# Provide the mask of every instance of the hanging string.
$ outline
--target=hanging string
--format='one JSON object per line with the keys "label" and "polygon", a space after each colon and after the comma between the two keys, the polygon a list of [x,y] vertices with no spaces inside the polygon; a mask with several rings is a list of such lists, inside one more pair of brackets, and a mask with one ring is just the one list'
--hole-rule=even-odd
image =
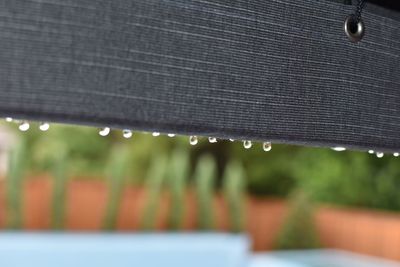
{"label": "hanging string", "polygon": [[357,0],[357,4],[355,13],[354,16],[357,24],[361,19],[362,13],[362,12],[367,2],[366,0]]}

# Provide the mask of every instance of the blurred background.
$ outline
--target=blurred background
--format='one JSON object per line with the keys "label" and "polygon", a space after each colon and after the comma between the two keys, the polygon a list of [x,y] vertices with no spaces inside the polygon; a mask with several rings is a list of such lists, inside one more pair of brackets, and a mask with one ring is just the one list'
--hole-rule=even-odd
{"label": "blurred background", "polygon": [[207,138],[199,138],[197,146],[190,146],[188,137],[154,136],[150,133],[134,133],[130,139],[123,138],[121,131],[113,131],[106,137],[99,136],[99,129],[86,127],[53,125],[45,132],[41,131],[38,124],[32,123],[28,132],[20,132],[16,123],[0,123],[0,228],[4,231],[36,231],[156,233],[230,233],[249,237],[252,253],[278,253],[282,250],[298,251],[335,249],[400,262],[400,159],[389,155],[380,158],[364,152],[336,152],[330,149],[274,145],[270,152],[264,152],[261,144],[253,144],[252,149],[244,149],[242,143],[219,140],[215,143],[210,143]]}

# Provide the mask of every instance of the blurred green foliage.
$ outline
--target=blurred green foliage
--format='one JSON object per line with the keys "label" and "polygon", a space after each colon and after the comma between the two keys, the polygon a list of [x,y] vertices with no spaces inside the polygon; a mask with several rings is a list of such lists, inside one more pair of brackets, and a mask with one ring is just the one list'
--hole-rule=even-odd
{"label": "blurred green foliage", "polygon": [[198,229],[203,230],[212,230],[214,227],[214,220],[213,201],[215,193],[214,191],[215,187],[216,166],[215,161],[211,155],[205,155],[200,157],[197,163],[195,170],[194,177],[197,205],[197,225]]}
{"label": "blurred green foliage", "polygon": [[69,174],[68,167],[68,161],[66,156],[67,152],[63,149],[58,151],[57,155],[54,155],[53,164],[53,188],[51,206],[52,204],[52,217],[51,215],[52,222],[51,222],[53,230],[63,230],[65,222],[66,200],[67,183]]}
{"label": "blurred green foliage", "polygon": [[245,173],[243,168],[240,162],[232,161],[227,164],[224,174],[223,183],[223,189],[224,195],[228,208],[230,227],[231,232],[239,232],[243,231],[244,225],[244,213],[245,205],[244,201],[245,185]]}
{"label": "blurred green foliage", "polygon": [[142,230],[148,231],[155,230],[155,226],[158,207],[160,201],[164,179],[166,175],[166,171],[168,159],[166,154],[162,153],[157,153],[154,157],[149,168],[145,185],[147,196],[146,204],[143,213],[141,225]]}
{"label": "blurred green foliage", "polygon": [[290,207],[289,213],[278,237],[277,243],[276,245],[277,249],[289,250],[292,249],[313,249],[318,247],[318,241],[316,229],[314,223],[313,212],[313,208],[309,198],[304,192],[296,191],[290,198]]}
{"label": "blurred green foliage", "polygon": [[31,125],[31,129],[28,133],[24,133],[28,138],[31,161],[30,170],[34,172],[52,171],[55,155],[61,151],[67,151],[67,157],[69,162],[71,175],[75,176],[79,175],[86,176],[89,174],[93,176],[99,176],[103,174],[104,167],[107,162],[109,153],[113,143],[113,139],[101,138],[97,133],[96,129],[87,127],[69,127],[55,126],[51,127],[49,131],[44,133],[36,129],[35,125]]}
{"label": "blurred green foliage", "polygon": [[400,166],[397,158],[387,156],[385,159],[379,159],[366,153],[358,152],[348,152],[336,153],[327,149],[302,149],[297,154],[297,159],[293,164],[293,175],[297,182],[297,186],[306,192],[313,200],[321,202],[357,207],[365,207],[390,210],[400,210],[400,198],[396,192],[400,185]]}
{"label": "blurred green foliage", "polygon": [[22,212],[22,203],[23,181],[25,176],[25,172],[27,163],[26,150],[26,141],[23,137],[21,140],[11,152],[9,162],[8,173],[6,181],[6,192],[7,214],[7,220],[6,225],[8,229],[12,229],[14,230],[22,228],[23,217]]}
{"label": "blurred green foliage", "polygon": [[297,160],[297,152],[302,149],[306,149],[311,150],[308,148],[299,148],[294,146],[278,145],[273,145],[272,151],[267,153],[263,151],[261,144],[253,144],[253,149],[246,150],[239,144],[232,144],[232,150],[231,157],[235,158],[243,164],[246,170],[248,191],[252,194],[262,196],[268,195],[273,196],[283,197],[287,196],[296,185],[296,181],[293,173],[294,171],[292,163]]}
{"label": "blurred green foliage", "polygon": [[[215,182],[211,183],[219,188],[222,184],[222,175],[228,161],[232,159],[241,164],[245,170],[247,191],[254,195],[286,197],[290,192],[300,189],[307,193],[313,201],[343,205],[400,211],[400,198],[397,193],[400,183],[400,168],[399,159],[389,156],[379,159],[364,152],[335,152],[329,149],[309,148],[281,145],[274,145],[271,152],[265,154],[260,144],[254,144],[253,149],[245,150],[240,142],[220,141],[216,144],[210,144],[202,137],[197,147],[188,146],[188,137],[169,138],[165,136],[154,137],[149,134],[135,134],[131,140],[124,139],[120,131],[114,131],[107,137],[100,137],[96,128],[53,125],[47,133],[40,132],[37,128],[37,124],[32,124],[29,132],[21,134],[26,142],[26,169],[31,173],[51,172],[54,168],[54,157],[61,151],[66,151],[65,157],[68,162],[68,176],[72,178],[104,178],[104,169],[115,146],[122,145],[127,149],[126,173],[127,171],[126,183],[148,185],[150,177],[147,173],[149,168],[154,168],[154,154],[172,155],[173,149],[185,147],[191,164],[187,167],[188,179],[195,179],[194,183],[207,188],[207,181],[197,182],[197,174],[191,175],[196,168],[197,161],[205,155],[211,155],[215,161]],[[170,227],[178,227],[182,211],[178,204],[183,180],[167,180],[174,199],[176,213],[170,219]],[[174,163],[172,159],[166,163],[171,171],[180,169],[176,165],[187,163]],[[185,184],[192,182],[184,180]]]}
{"label": "blurred green foliage", "polygon": [[182,145],[173,151],[169,161],[167,172],[167,181],[170,194],[171,198],[171,210],[169,214],[168,221],[168,225],[171,230],[178,230],[182,227],[184,212],[185,195],[187,186],[187,180],[189,173],[190,169],[189,162],[189,154],[187,150]]}
{"label": "blurred green foliage", "polygon": [[127,162],[129,162],[129,155],[128,151],[125,147],[121,146],[116,146],[113,150],[110,156],[108,165],[106,170],[107,174],[106,174],[108,185],[108,198],[104,216],[103,221],[103,230],[111,231],[115,230],[116,226],[118,213],[119,209],[119,204],[121,200],[124,186],[125,179],[127,175],[126,171],[128,166]]}

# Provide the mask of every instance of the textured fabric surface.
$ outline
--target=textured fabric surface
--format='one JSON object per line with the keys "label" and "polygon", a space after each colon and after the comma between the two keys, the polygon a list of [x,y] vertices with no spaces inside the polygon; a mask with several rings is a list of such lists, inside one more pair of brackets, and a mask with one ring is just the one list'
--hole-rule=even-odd
{"label": "textured fabric surface", "polygon": [[90,0],[0,0],[0,115],[24,119],[104,126],[170,133],[191,134],[228,138],[321,146],[342,146],[355,149],[372,149],[384,151],[400,151],[400,13],[390,12],[390,17],[383,16],[370,4],[362,15],[368,31],[361,43],[350,43],[343,30],[344,19],[355,7],[327,1],[301,0]]}

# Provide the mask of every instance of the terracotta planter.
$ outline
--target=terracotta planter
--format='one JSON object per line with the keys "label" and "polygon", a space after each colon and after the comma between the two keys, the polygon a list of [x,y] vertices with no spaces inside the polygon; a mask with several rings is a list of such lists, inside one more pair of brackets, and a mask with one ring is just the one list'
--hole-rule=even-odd
{"label": "terracotta planter", "polygon": [[51,211],[51,194],[52,184],[51,179],[45,178],[43,179],[33,179],[28,181],[30,182],[25,182],[23,187],[24,193],[24,197],[22,203],[24,228],[28,230],[45,230],[50,228],[51,224],[50,209]]}
{"label": "terracotta planter", "polygon": [[324,207],[319,209],[316,215],[316,220],[321,241],[323,245],[327,247],[338,248],[365,254],[397,260],[400,260],[400,215],[392,213],[366,210],[346,209],[341,209],[329,207]]}
{"label": "terracotta planter", "polygon": [[[316,224],[323,247],[336,248],[392,259],[400,260],[400,215],[391,213],[365,210],[343,209],[328,207],[319,207],[316,212]],[[97,231],[101,229],[101,225],[107,200],[107,186],[103,181],[75,180],[68,184],[66,206],[66,229],[74,231]],[[253,250],[270,250],[274,248],[274,243],[287,211],[287,206],[285,201],[277,199],[263,199],[246,197],[246,228],[253,241]],[[52,184],[51,178],[28,179],[24,185],[23,211],[24,221],[24,228],[28,230],[50,230]],[[142,188],[128,187],[124,189],[119,208],[117,220],[117,229],[121,231],[138,231],[140,219],[146,200],[146,191]],[[196,199],[194,193],[189,189],[186,194],[185,207],[185,214],[183,226],[183,231],[194,231],[196,227]],[[217,231],[227,231],[229,227],[228,215],[226,205],[221,195],[216,194],[214,200],[215,222]],[[157,218],[156,228],[161,231],[167,229],[167,220],[170,208],[168,195],[165,191],[161,197]],[[0,183],[0,227],[5,227],[5,206],[4,185]]]}

